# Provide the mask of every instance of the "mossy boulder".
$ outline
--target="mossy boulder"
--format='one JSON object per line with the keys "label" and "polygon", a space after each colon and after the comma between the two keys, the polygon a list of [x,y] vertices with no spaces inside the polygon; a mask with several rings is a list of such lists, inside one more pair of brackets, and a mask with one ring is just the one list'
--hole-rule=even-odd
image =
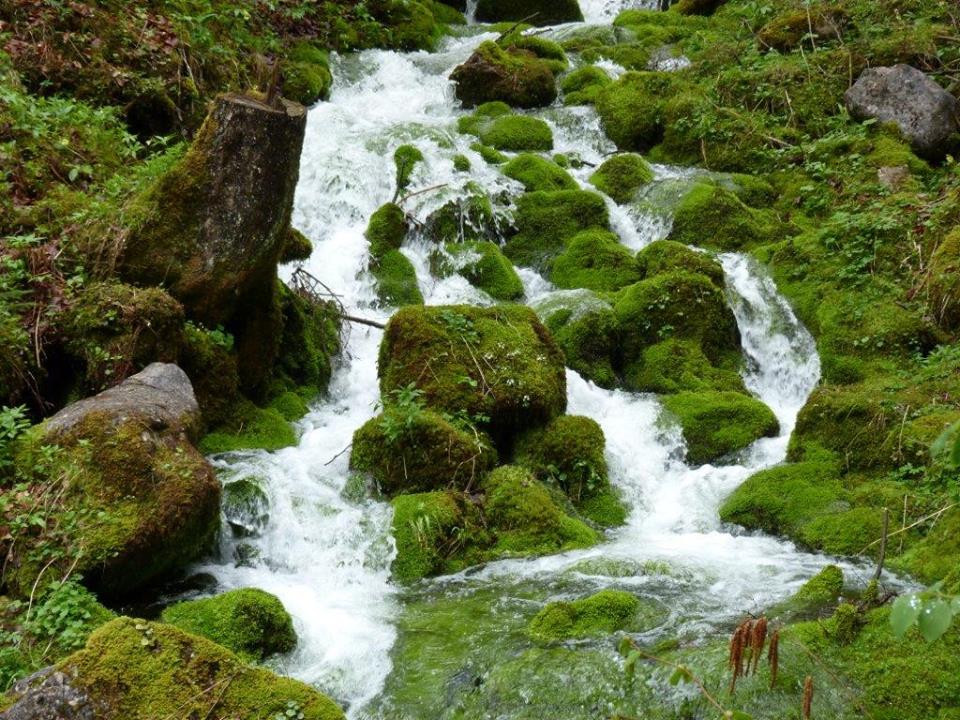
{"label": "mossy boulder", "polygon": [[[284,715],[292,709],[306,720],[343,720],[344,714],[330,699],[307,685],[248,664],[232,652],[204,638],[189,634],[171,625],[122,617],[105,625],[93,633],[84,648],[59,663],[50,674],[37,676],[18,693],[5,699],[11,706],[10,713],[29,712],[39,707],[50,707],[50,697],[62,697],[65,689],[70,699],[68,706],[77,718],[96,717],[105,720],[127,720],[131,718],[198,717],[209,714],[214,702],[218,713],[226,717],[266,718]],[[211,686],[220,690],[211,697]]]}
{"label": "mossy boulder", "polygon": [[627,628],[635,618],[641,607],[640,601],[632,594],[624,591],[607,589],[590,596],[569,602],[562,601],[550,603],[539,612],[528,624],[528,634],[535,640],[542,642],[554,642],[606,634]]}
{"label": "mossy boulder", "polygon": [[387,203],[374,212],[371,217],[364,235],[370,244],[370,253],[373,258],[380,258],[390,251],[399,249],[407,235],[408,227],[406,216],[402,209],[394,203]]}
{"label": "mossy boulder", "polygon": [[418,284],[415,268],[409,259],[399,250],[389,250],[381,256],[371,261],[370,271],[376,282],[376,290],[378,298],[383,306],[423,305],[424,300]]}
{"label": "mossy boulder", "polygon": [[421,150],[414,145],[409,144],[405,144],[398,147],[394,153],[394,163],[396,167],[396,186],[398,190],[404,190],[408,188],[410,184],[411,178],[418,164],[424,162],[424,156]]}
{"label": "mossy boulder", "polygon": [[423,225],[422,232],[425,237],[437,243],[448,243],[492,240],[496,238],[497,221],[489,195],[475,184],[469,183],[462,192],[428,215]]}
{"label": "mossy boulder", "polygon": [[[186,374],[174,365],[156,363],[106,392],[70,405],[34,429],[19,446],[15,460],[24,477],[31,478],[23,493],[12,499],[6,511],[16,516],[35,493],[45,494],[58,487],[46,511],[57,519],[58,532],[20,535],[16,544],[0,543],[7,560],[5,586],[10,594],[28,596],[43,573],[48,583],[72,570],[97,592],[114,597],[125,595],[194,560],[209,548],[219,526],[220,487],[209,464],[190,444],[199,427],[199,410]],[[44,446],[55,446],[60,449],[50,453]]]}
{"label": "mossy boulder", "polygon": [[603,230],[586,230],[576,235],[567,242],[564,250],[553,261],[549,278],[558,288],[582,288],[602,292],[616,291],[641,280],[633,254],[621,244],[616,234]]}
{"label": "mossy boulder", "polygon": [[704,182],[697,184],[685,195],[676,209],[670,239],[688,245],[715,248],[726,251],[749,248],[774,239],[778,224],[770,213],[747,207],[734,192],[716,184]]}
{"label": "mossy boulder", "polygon": [[212,597],[181,602],[166,608],[161,615],[162,621],[173,625],[189,633],[204,637],[234,652],[243,659],[259,662],[274,654],[290,652],[296,646],[297,640],[291,617],[277,597],[265,591],[253,588],[245,588],[225,592]]}
{"label": "mossy boulder", "polygon": [[499,444],[518,431],[546,423],[563,412],[566,406],[566,383],[562,353],[531,309],[517,306],[482,308],[463,306],[403,307],[391,319],[385,331],[378,363],[381,392],[385,398],[401,388],[419,387],[428,408],[473,419],[482,427],[489,429]]}
{"label": "mossy boulder", "polygon": [[549,62],[528,51],[518,50],[510,52],[494,41],[484,41],[464,63],[456,67],[450,77],[456,84],[456,95],[465,107],[473,107],[489,101],[502,101],[512,106],[523,108],[543,107],[551,104],[558,95],[553,71]]}
{"label": "mossy boulder", "polygon": [[296,444],[297,434],[290,422],[297,417],[286,417],[280,409],[269,404],[264,408],[245,398],[241,398],[232,405],[224,420],[201,439],[198,445],[199,449],[206,454],[215,454],[250,449],[277,450]]}
{"label": "mossy boulder", "polygon": [[523,297],[524,287],[512,264],[503,254],[498,245],[491,242],[466,242],[446,245],[446,256],[431,262],[432,267],[439,276],[446,276],[454,272],[458,273],[468,280],[472,285],[482,290],[496,300],[505,301],[517,300]]}
{"label": "mossy boulder", "polygon": [[234,537],[249,537],[258,535],[269,521],[270,504],[268,496],[262,487],[262,483],[257,477],[242,477],[223,484],[221,512]]}
{"label": "mossy boulder", "polygon": [[[309,400],[326,389],[331,376],[335,359],[341,348],[340,332],[343,320],[340,316],[340,309],[335,303],[310,301],[283,285],[278,291],[283,325],[279,347],[279,358],[273,369],[273,377],[271,385],[272,402],[275,406],[278,396],[292,388],[300,395]],[[286,417],[290,420],[299,419],[305,412],[295,417]]]}
{"label": "mossy boulder", "polygon": [[308,260],[313,251],[313,245],[310,239],[301,232],[292,227],[288,229],[287,238],[280,259],[280,263],[288,263]]}
{"label": "mossy boulder", "polygon": [[527,35],[515,30],[500,42],[511,52],[515,52],[531,54],[546,62],[552,71],[556,74],[561,73],[567,69],[569,64],[566,54],[562,46],[558,43],[541,35],[533,33]]}
{"label": "mossy boulder", "polygon": [[550,553],[590,546],[599,541],[599,535],[580,520],[567,514],[552,498],[548,489],[526,469],[514,466],[501,466],[484,478],[482,486],[485,496],[485,516],[488,523],[496,529],[496,541],[491,550],[494,556],[520,556]]}
{"label": "mossy boulder", "polygon": [[577,190],[527,193],[517,198],[515,218],[517,233],[507,241],[504,247],[505,254],[518,265],[530,267],[543,271],[548,269],[553,259],[562,252],[568,240],[584,230],[594,228],[609,229],[609,218],[607,208],[602,197],[595,193]]}
{"label": "mossy boulder", "polygon": [[666,100],[675,96],[680,90],[682,83],[674,74],[666,72],[628,72],[614,82],[603,87],[597,95],[596,108],[607,134],[620,150],[644,152],[661,142],[664,133],[663,118],[663,107]]}
{"label": "mossy boulder", "polygon": [[[311,60],[293,60],[284,64],[283,73],[283,92],[286,97],[304,106],[311,106],[320,101],[328,99],[332,83],[332,78],[326,53],[318,50],[310,54]],[[322,57],[324,61],[314,61],[313,58],[318,59]],[[298,55],[302,54],[295,50]]]}
{"label": "mossy boulder", "polygon": [[605,193],[616,202],[621,204],[629,202],[639,189],[653,180],[653,171],[647,162],[639,155],[631,153],[620,153],[605,161],[590,177],[590,182],[599,190]]}
{"label": "mossy boulder", "polygon": [[748,395],[736,392],[683,392],[664,397],[662,401],[664,408],[679,420],[687,449],[687,460],[694,464],[702,464],[714,461],[730,453],[742,449],[759,438],[775,436],[779,431],[779,424],[771,409],[760,401]]}
{"label": "mossy boulder", "polygon": [[706,276],[718,287],[724,287],[725,277],[722,266],[708,254],[691,249],[682,243],[671,240],[659,240],[651,243],[642,249],[636,256],[638,268],[645,279],[668,271],[681,270]]}
{"label": "mossy boulder", "polygon": [[407,51],[420,50],[433,51],[441,36],[441,29],[436,20],[431,9],[433,3],[414,0],[387,0],[374,6],[374,13],[390,30],[390,46],[398,50]]}
{"label": "mossy boulder", "polygon": [[659,274],[628,287],[619,294],[614,310],[624,335],[622,345],[624,357],[627,364],[642,361],[643,354],[647,348],[668,338],[691,340],[697,343],[706,357],[713,363],[720,364],[725,354],[740,350],[739,333],[734,315],[727,304],[723,290],[702,274],[678,270]]}
{"label": "mossy boulder", "polygon": [[716,11],[719,7],[726,3],[727,0],[680,0],[671,6],[670,10],[682,15],[710,15]]}
{"label": "mossy boulder", "polygon": [[542,191],[575,190],[579,188],[575,180],[562,168],[553,161],[531,153],[524,153],[509,161],[503,168],[504,175],[520,182],[527,191]]}
{"label": "mossy boulder", "polygon": [[550,25],[583,21],[583,16],[577,0],[523,0],[519,3],[512,0],[478,0],[475,16],[479,22],[523,21],[536,25]]}
{"label": "mossy boulder", "polygon": [[495,118],[488,122],[481,124],[479,128],[479,138],[484,145],[505,151],[519,152],[526,151],[550,151],[553,147],[553,139],[552,132],[546,122],[538,118],[522,115],[515,115],[511,114]]}
{"label": "mossy boulder", "polygon": [[497,454],[483,434],[458,427],[437,413],[414,406],[397,407],[388,405],[384,413],[370,420],[354,433],[350,459],[351,469],[370,473],[384,494],[393,495],[403,492],[419,492],[454,487],[467,488],[475,484],[480,476],[496,464]]}
{"label": "mossy boulder", "polygon": [[955,330],[960,327],[960,230],[954,230],[945,237],[937,247],[930,259],[929,279],[928,284],[931,311],[940,325],[947,330]]}
{"label": "mossy boulder", "polygon": [[616,366],[618,362],[620,337],[620,328],[611,305],[590,291],[583,290],[555,295],[536,305],[537,312],[565,354],[567,366],[601,387],[613,389],[619,382]]}
{"label": "mossy boulder", "polygon": [[626,512],[610,485],[604,452],[605,438],[602,429],[594,420],[586,417],[565,415],[557,418],[544,428],[533,430],[521,437],[515,451],[515,462],[530,469],[538,478],[557,484],[571,500],[581,514],[600,525],[609,526],[621,524],[625,520]]}
{"label": "mossy boulder", "polygon": [[726,391],[746,393],[744,382],[735,365],[739,359],[734,352],[724,358],[721,366],[714,365],[705,355],[697,342],[672,338],[649,346],[643,352],[641,360],[633,363],[627,368],[624,379],[627,387],[634,391],[667,394],[689,391]]}
{"label": "mossy boulder", "polygon": [[613,81],[606,71],[594,65],[587,65],[572,71],[562,79],[560,87],[563,93],[563,101],[565,105],[581,105],[594,104],[601,90]]}
{"label": "mossy boulder", "polygon": [[837,603],[843,591],[844,579],[843,572],[840,567],[831,564],[826,566],[816,575],[807,581],[791,599],[791,603],[795,606],[803,608],[818,608]]}

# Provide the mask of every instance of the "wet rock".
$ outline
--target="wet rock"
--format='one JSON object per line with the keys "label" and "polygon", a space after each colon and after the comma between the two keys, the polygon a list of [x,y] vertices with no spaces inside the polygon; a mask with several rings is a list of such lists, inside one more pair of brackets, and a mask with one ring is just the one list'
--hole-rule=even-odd
{"label": "wet rock", "polygon": [[12,695],[20,697],[4,712],[0,713],[0,720],[94,720],[95,716],[91,698],[84,692],[71,685],[71,680],[68,675],[52,668],[46,668],[16,683],[10,691]]}
{"label": "wet rock", "polygon": [[503,101],[512,106],[524,108],[542,107],[550,105],[557,98],[557,89],[553,72],[548,61],[539,58],[531,52],[519,50],[510,52],[494,42],[488,41],[481,44],[465,63],[456,67],[450,77],[456,84],[456,97],[467,107],[473,107],[489,101]]}
{"label": "wet rock", "polygon": [[900,64],[890,67],[868,68],[845,94],[846,107],[854,117],[861,119],[875,119],[896,124],[918,154],[931,159],[941,158],[948,150],[951,143],[951,136],[957,132],[960,119],[960,102],[921,71],[908,65]]}

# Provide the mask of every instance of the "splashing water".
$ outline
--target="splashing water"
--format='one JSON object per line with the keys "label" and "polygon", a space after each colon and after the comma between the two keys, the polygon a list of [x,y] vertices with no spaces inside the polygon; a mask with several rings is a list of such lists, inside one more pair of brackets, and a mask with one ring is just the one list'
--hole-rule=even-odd
{"label": "splashing water", "polygon": [[[595,548],[529,560],[508,560],[426,583],[422,592],[440,598],[457,588],[493,585],[495,595],[505,600],[521,582],[546,586],[573,573],[584,590],[609,585],[609,575],[590,571],[591,560],[663,564],[673,568],[669,578],[641,573],[617,579],[672,608],[658,632],[688,635],[714,630],[742,613],[783,599],[829,560],[798,551],[792,544],[765,536],[733,533],[717,519],[718,503],[754,471],[782,461],[797,412],[820,377],[814,342],[761,268],[740,254],[721,255],[730,300],[742,333],[748,389],[773,409],[780,421],[781,436],[758,441],[729,465],[690,467],[683,462],[683,441],[677,427],[664,418],[656,397],[601,389],[568,370],[569,413],[593,417],[605,430],[610,477],[632,510],[627,523]],[[389,505],[352,492],[347,450],[354,431],[374,414],[378,396],[376,360],[381,331],[354,325],[327,394],[299,424],[300,444],[280,451],[232,453],[215,459],[225,485],[251,478],[269,498],[269,518],[254,537],[224,538],[218,557],[198,569],[215,577],[221,589],[256,585],[279,596],[293,616],[300,640],[298,649],[278,662],[277,669],[321,688],[359,718],[395,670],[390,659],[405,601],[390,582],[389,569],[394,553]],[[335,59],[332,99],[310,111],[293,222],[314,241],[315,251],[305,268],[339,294],[350,312],[385,321],[366,270],[368,244],[363,235],[369,216],[394,193],[393,150],[403,142],[415,142],[426,158],[413,174],[413,187],[443,187],[411,199],[404,209],[421,219],[475,182],[492,194],[517,192],[519,187],[469,148],[473,138],[455,132],[459,110],[447,76],[487,34],[450,41],[436,54],[372,51]],[[657,199],[678,193],[674,184],[689,182],[695,171],[656,166],[656,180],[639,205],[621,207],[609,202],[613,227],[627,247],[636,250],[669,233],[670,214]],[[592,109],[554,107],[539,113],[553,127],[558,152],[572,152],[596,165],[612,147]],[[457,275],[438,281],[429,275],[426,243],[412,241],[402,249],[413,263],[427,304],[491,302]],[[587,22],[607,22],[623,7],[649,7],[655,3],[588,0],[582,3]],[[520,269],[528,303],[562,296],[536,272]],[[452,163],[455,154],[469,157],[471,173],[456,173]],[[586,186],[590,168],[574,171],[577,181]]]}

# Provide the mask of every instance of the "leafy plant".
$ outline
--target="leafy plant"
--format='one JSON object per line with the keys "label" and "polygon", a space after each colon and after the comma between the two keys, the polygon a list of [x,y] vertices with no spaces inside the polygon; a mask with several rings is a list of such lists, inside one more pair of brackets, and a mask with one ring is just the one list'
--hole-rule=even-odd
{"label": "leafy plant", "polygon": [[960,614],[960,597],[947,594],[942,592],[942,581],[923,591],[903,594],[896,599],[891,609],[890,620],[894,633],[898,637],[903,637],[910,628],[916,626],[920,633],[927,642],[932,642],[938,639],[951,627],[954,617]]}
{"label": "leafy plant", "polygon": [[381,426],[389,443],[395,443],[409,433],[425,408],[425,403],[423,399],[423,391],[417,388],[415,383],[410,383],[406,387],[394,389],[389,395],[389,399],[384,405],[385,411],[381,420]]}

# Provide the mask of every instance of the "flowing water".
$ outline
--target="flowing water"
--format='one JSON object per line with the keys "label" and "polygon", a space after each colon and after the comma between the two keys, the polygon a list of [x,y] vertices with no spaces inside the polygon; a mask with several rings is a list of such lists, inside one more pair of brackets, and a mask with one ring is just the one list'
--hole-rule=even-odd
{"label": "flowing water", "polygon": [[[629,589],[646,601],[648,623],[639,632],[644,639],[701,637],[724,630],[741,614],[781,601],[830,560],[797,550],[791,543],[722,526],[716,513],[721,500],[753,472],[782,461],[796,414],[820,377],[814,342],[761,268],[743,255],[721,255],[730,302],[742,332],[747,388],[772,408],[782,424],[780,437],[761,440],[724,464],[690,467],[683,462],[683,440],[654,396],[600,389],[568,370],[569,413],[590,416],[604,428],[611,479],[631,509],[628,522],[595,548],[529,560],[506,560],[402,590],[390,583],[389,568],[393,555],[389,505],[357,493],[347,469],[352,432],[375,414],[378,395],[376,360],[381,330],[354,324],[327,394],[299,424],[300,444],[280,451],[235,453],[214,459],[225,484],[251,478],[269,499],[269,514],[249,537],[236,538],[226,531],[220,554],[199,570],[214,576],[220,589],[255,585],[279,596],[293,616],[300,639],[297,651],[279,661],[277,669],[317,686],[346,706],[351,717],[441,717],[458,685],[475,682],[461,668],[489,671],[522,652],[544,672],[551,671],[550,656],[530,656],[519,628],[549,599],[578,596],[612,585]],[[488,33],[450,40],[438,54],[373,51],[335,59],[333,97],[310,112],[293,222],[314,241],[315,251],[305,268],[337,292],[351,313],[385,321],[390,312],[375,307],[373,287],[365,271],[367,243],[362,235],[371,213],[394,195],[393,149],[405,142],[416,142],[427,159],[414,173],[413,188],[442,187],[412,199],[405,208],[421,219],[474,181],[493,194],[521,190],[468,148],[473,138],[456,134],[457,105],[447,76]],[[694,172],[658,166],[656,183],[630,208],[610,204],[612,225],[625,245],[636,250],[669,232],[671,208]],[[591,108],[552,108],[537,113],[554,128],[557,149],[596,164],[612,148]],[[425,246],[414,241],[402,250],[414,263],[426,302],[489,304],[489,299],[458,276],[436,281],[429,275]],[[622,675],[608,649],[592,651],[590,692],[604,693],[610,668]],[[583,3],[588,22],[608,22],[621,8],[648,6],[646,2],[593,0]],[[531,270],[521,270],[529,304],[564,295]],[[529,694],[561,692],[567,682],[557,677],[546,688],[531,684]],[[472,160],[471,173],[455,173],[452,157],[461,152]],[[592,698],[593,709],[616,698]],[[574,171],[582,184],[591,170]]]}

